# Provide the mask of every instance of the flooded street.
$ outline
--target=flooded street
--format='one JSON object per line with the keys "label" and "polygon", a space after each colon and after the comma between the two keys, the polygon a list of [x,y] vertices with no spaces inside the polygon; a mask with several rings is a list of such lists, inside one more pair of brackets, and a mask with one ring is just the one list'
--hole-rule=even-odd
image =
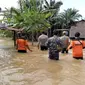
{"label": "flooded street", "polygon": [[31,47],[33,51],[34,52],[22,53],[18,53],[14,47],[13,45],[13,41],[10,39],[0,39],[0,85],[85,85],[85,52],[84,55],[84,60],[77,60],[72,58],[71,50],[70,49],[69,54],[61,54],[60,52],[60,59],[59,61],[53,60],[48,59],[48,52],[46,51],[41,51],[35,46],[33,47],[32,45]]}

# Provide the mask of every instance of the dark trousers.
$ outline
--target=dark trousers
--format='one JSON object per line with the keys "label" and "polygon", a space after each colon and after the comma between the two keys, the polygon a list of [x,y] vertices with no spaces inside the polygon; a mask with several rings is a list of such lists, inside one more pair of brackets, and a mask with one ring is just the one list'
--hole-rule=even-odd
{"label": "dark trousers", "polygon": [[40,46],[40,48],[43,52],[43,50],[47,50],[48,49],[47,46]]}
{"label": "dark trousers", "polygon": [[49,52],[49,57],[50,59],[59,60],[59,52],[55,51],[56,52]]}
{"label": "dark trousers", "polygon": [[22,53],[26,53],[28,51],[24,50],[18,50],[18,52]]}
{"label": "dark trousers", "polygon": [[72,58],[79,59],[83,60],[83,57],[74,57]]}
{"label": "dark trousers", "polygon": [[68,48],[63,48],[61,52],[64,53],[64,52],[68,53],[68,50],[65,50]]}

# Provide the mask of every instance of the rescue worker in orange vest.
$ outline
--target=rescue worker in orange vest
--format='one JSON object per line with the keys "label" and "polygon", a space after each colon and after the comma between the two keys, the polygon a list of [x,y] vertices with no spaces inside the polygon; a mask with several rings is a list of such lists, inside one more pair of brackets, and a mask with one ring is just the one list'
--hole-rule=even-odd
{"label": "rescue worker in orange vest", "polygon": [[77,31],[75,34],[75,40],[72,40],[70,43],[70,44],[67,49],[68,51],[71,47],[72,49],[73,58],[78,59],[82,59],[83,61],[83,49],[85,46],[85,41],[79,39],[80,35],[79,31],[78,33]]}
{"label": "rescue worker in orange vest", "polygon": [[28,42],[25,38],[24,36],[20,35],[20,32],[18,35],[18,39],[16,39],[16,43],[18,52],[27,52],[27,50],[31,51],[32,53],[32,51],[29,47]]}

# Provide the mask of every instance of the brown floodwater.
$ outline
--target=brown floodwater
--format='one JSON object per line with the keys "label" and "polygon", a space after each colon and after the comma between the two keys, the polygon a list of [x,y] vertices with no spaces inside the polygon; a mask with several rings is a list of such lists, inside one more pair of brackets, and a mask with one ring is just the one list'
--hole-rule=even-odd
{"label": "brown floodwater", "polygon": [[37,48],[35,43],[34,47],[30,45],[30,47],[33,51],[33,52],[23,53],[18,53],[14,47],[13,45],[13,41],[10,39],[0,39],[0,85],[84,85],[85,83],[85,53],[84,56],[84,60],[77,60],[72,58],[72,53],[70,49],[69,54],[61,54],[60,52],[60,59],[59,61],[53,60],[48,59],[48,52],[46,51],[41,51],[38,49]]}

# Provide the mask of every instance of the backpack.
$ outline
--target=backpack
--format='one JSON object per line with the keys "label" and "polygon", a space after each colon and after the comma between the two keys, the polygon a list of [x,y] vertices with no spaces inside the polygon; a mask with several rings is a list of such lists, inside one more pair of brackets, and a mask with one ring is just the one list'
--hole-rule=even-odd
{"label": "backpack", "polygon": [[57,42],[57,46],[56,47],[59,53],[62,49],[62,45],[63,46],[62,42],[59,40],[55,41]]}

